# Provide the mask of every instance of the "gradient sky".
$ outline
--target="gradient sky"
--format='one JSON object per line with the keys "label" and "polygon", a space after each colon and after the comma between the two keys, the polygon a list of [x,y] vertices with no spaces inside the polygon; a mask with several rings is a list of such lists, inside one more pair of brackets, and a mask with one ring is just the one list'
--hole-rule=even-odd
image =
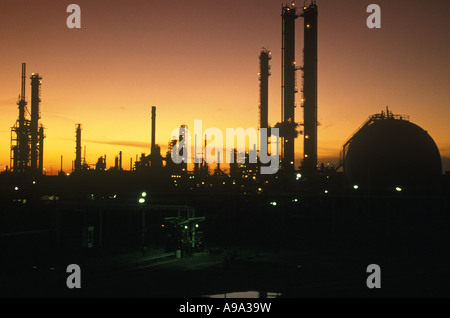
{"label": "gradient sky", "polygon": [[[44,164],[46,171],[55,173],[59,170],[60,156],[64,156],[64,170],[70,171],[75,154],[75,123],[83,124],[82,139],[87,148],[87,161],[94,165],[98,157],[106,154],[108,166],[114,165],[114,156],[123,150],[124,168],[128,169],[129,158],[141,153],[149,154],[151,105],[157,106],[157,142],[165,152],[172,130],[184,123],[192,128],[194,119],[203,119],[203,128],[258,127],[259,84],[258,79],[260,49],[264,47],[272,51],[272,75],[269,81],[269,123],[280,122],[281,62],[281,0],[119,0],[18,0],[12,1],[0,0],[0,61],[2,74],[0,81],[0,170],[9,165],[10,129],[18,117],[16,102],[20,91],[21,62],[27,62],[27,101],[30,96],[29,76],[33,71],[43,76],[41,113],[46,132]],[[450,88],[450,44],[448,40],[450,28],[450,0],[436,0],[431,2],[411,0],[318,0],[319,18],[319,86],[318,90],[319,146],[319,161],[337,162],[342,145],[370,115],[381,111],[388,105],[395,114],[410,114],[410,120],[428,131],[438,145],[446,170],[450,170]],[[81,6],[82,29],[68,29],[66,8],[71,2]],[[366,8],[372,2],[381,6],[381,29],[368,29]],[[300,17],[297,21],[297,62],[302,62],[303,25]],[[296,143],[298,165],[302,154],[302,137]],[[302,121],[302,109],[297,107],[296,120]],[[304,1],[297,1],[299,7]]]}

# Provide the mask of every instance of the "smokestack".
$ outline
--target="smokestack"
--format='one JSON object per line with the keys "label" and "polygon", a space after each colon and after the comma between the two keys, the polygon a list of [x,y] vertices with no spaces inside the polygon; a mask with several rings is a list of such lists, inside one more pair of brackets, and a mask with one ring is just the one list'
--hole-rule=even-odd
{"label": "smokestack", "polygon": [[152,119],[151,126],[151,154],[156,152],[155,151],[156,142],[155,144],[156,136],[156,107],[154,106],[152,106],[152,116],[151,121]]}
{"label": "smokestack", "polygon": [[220,151],[218,151],[217,158],[217,170],[220,171],[220,164],[221,162]]}
{"label": "smokestack", "polygon": [[20,99],[21,101],[25,101],[25,90],[26,72],[26,63],[22,63],[22,69],[21,86],[21,92]]}
{"label": "smokestack", "polygon": [[314,1],[307,9],[305,6],[302,16],[304,19],[304,64],[303,71],[304,83],[303,87],[304,127],[304,155],[302,167],[307,177],[314,175],[317,170],[318,159],[317,158],[317,85],[317,59],[318,49],[317,40],[318,30],[317,21],[318,13],[317,6]]}
{"label": "smokestack", "polygon": [[81,124],[77,124],[76,127],[76,152],[75,167],[75,171],[80,171],[82,166],[80,165],[82,164],[81,160]]}
{"label": "smokestack", "polygon": [[120,151],[119,154],[119,169],[121,172],[122,168],[122,151]]}

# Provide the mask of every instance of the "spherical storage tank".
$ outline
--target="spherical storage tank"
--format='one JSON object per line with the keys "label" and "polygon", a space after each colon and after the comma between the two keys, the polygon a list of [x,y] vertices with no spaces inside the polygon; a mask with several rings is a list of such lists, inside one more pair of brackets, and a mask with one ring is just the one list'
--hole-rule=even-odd
{"label": "spherical storage tank", "polygon": [[354,134],[344,146],[343,150],[344,160],[344,173],[348,188],[357,191],[372,194],[382,193],[387,194],[392,193],[427,194],[439,192],[442,172],[442,164],[439,151],[434,141],[428,133],[420,127],[410,122],[406,116],[394,115],[387,109],[386,113],[377,114],[370,117],[368,121]]}

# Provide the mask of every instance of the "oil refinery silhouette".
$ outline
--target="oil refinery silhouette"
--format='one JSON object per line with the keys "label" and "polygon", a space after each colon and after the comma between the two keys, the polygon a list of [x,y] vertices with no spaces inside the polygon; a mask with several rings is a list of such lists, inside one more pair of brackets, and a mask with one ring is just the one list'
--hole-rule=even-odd
{"label": "oil refinery silhouette", "polygon": [[[261,162],[251,163],[249,159],[259,153],[254,149],[245,153],[243,163],[238,163],[238,150],[233,151],[234,161],[226,174],[219,163],[212,167],[204,158],[191,169],[186,163],[175,164],[171,157],[172,149],[185,138],[184,134],[170,141],[167,153],[163,155],[156,141],[156,106],[151,108],[151,146],[149,154],[130,159],[130,170],[124,169],[122,151],[115,158],[114,167],[107,169],[106,156],[101,156],[95,164],[88,164],[82,148],[82,124],[75,126],[75,154],[70,174],[61,170],[57,177],[43,174],[45,128],[40,122],[40,74],[31,74],[31,112],[28,111],[25,93],[26,65],[22,64],[21,91],[18,102],[19,116],[11,131],[11,164],[0,176],[0,206],[1,264],[3,296],[114,296],[185,297],[257,289],[264,295],[273,288],[286,297],[311,296],[373,296],[365,285],[364,273],[368,264],[380,263],[391,270],[387,273],[382,296],[415,295],[449,295],[446,286],[450,281],[444,270],[449,263],[445,243],[449,238],[449,174],[443,174],[439,150],[430,135],[403,115],[395,115],[388,108],[370,117],[343,145],[339,164],[319,164],[317,152],[318,30],[318,6],[313,0],[310,5],[299,9],[294,4],[282,6],[282,87],[281,121],[270,128],[268,121],[269,104],[268,100],[271,52],[263,47],[259,56],[260,66],[259,75],[260,91],[259,118],[260,128],[280,129],[281,169],[274,175],[260,175]],[[187,275],[186,270],[157,264],[169,260],[204,260],[206,254],[219,261],[212,266]],[[86,279],[86,287],[77,292],[65,288],[65,265],[80,264]],[[295,21],[303,18],[303,66],[297,66],[295,59]],[[298,136],[303,136],[303,154],[301,166],[296,168],[294,142]],[[122,268],[132,269],[143,281],[152,281],[153,288],[118,274]],[[301,101],[303,122],[295,121],[296,99]],[[118,285],[100,284],[112,272]],[[301,73],[301,98],[297,98],[297,73]],[[329,280],[330,268],[336,276]],[[299,265],[290,266],[303,261],[302,273]],[[341,288],[332,282],[340,279]]]}

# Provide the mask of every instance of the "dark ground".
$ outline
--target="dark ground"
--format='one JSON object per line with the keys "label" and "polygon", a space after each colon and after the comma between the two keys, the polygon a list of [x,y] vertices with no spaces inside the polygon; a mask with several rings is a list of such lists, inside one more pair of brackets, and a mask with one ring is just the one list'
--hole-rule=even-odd
{"label": "dark ground", "polygon": [[[142,252],[124,254],[120,256],[92,255],[86,256],[81,264],[82,289],[70,290],[64,284],[68,276],[63,265],[54,267],[45,266],[24,268],[2,273],[1,297],[106,297],[195,298],[235,292],[256,291],[262,293],[275,293],[282,298],[335,297],[450,297],[448,268],[449,262],[449,254],[437,255],[430,249],[410,251],[404,249],[390,256],[386,253],[364,252],[341,247],[313,250],[300,247],[296,250],[283,250],[275,252],[253,247],[245,249],[241,248],[215,249],[210,251],[197,253],[177,260],[172,253],[165,253],[161,250],[148,251],[145,257]],[[366,285],[366,280],[369,275],[366,271],[367,266],[373,262],[381,266],[381,289],[369,289]]]}
{"label": "dark ground", "polygon": [[[433,198],[400,196],[387,197],[318,195],[309,197],[305,195],[277,195],[269,196],[225,194],[217,195],[206,194],[164,197],[143,207],[134,201],[105,199],[81,199],[19,203],[8,192],[0,205],[0,296],[6,298],[31,297],[35,298],[60,297],[105,297],[192,298],[238,292],[256,291],[263,295],[277,295],[283,298],[332,297],[450,297],[450,291],[450,202],[448,197]],[[204,234],[206,249],[176,260],[174,251],[168,251],[162,221],[174,211],[151,209],[152,205],[164,205],[183,205],[195,207],[196,215],[207,217],[199,228]],[[69,290],[66,285],[68,264],[78,264],[81,268],[81,290]],[[381,268],[381,289],[369,289],[365,282],[369,275],[366,271],[368,264],[378,264]],[[83,248],[83,232],[87,225],[95,227],[94,248]],[[270,201],[277,201],[277,206],[270,205]],[[149,191],[151,199],[157,195]]]}

